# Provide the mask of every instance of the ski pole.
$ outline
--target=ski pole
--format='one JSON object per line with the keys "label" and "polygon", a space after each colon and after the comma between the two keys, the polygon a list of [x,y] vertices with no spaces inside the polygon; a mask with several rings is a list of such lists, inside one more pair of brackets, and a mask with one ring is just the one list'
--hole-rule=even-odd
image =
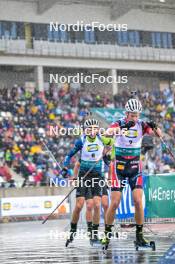
{"label": "ski pole", "polygon": [[[44,220],[42,223],[43,225],[49,218],[60,206],[69,196],[76,188],[75,186],[65,197],[56,207]],[[102,158],[111,150],[111,149],[112,148],[108,149],[102,157],[96,161],[90,169],[83,175],[82,179],[85,179],[89,173],[93,170],[96,165],[101,159]]]}
{"label": "ski pole", "polygon": [[58,166],[61,171],[62,169],[62,168],[52,153],[49,149],[44,141],[45,140],[40,140],[41,143],[42,141],[42,143],[46,149],[49,154],[51,158]]}
{"label": "ski pole", "polygon": [[168,148],[168,146],[163,139],[157,132],[155,128],[154,130],[155,134],[157,135],[162,143],[165,147],[169,154],[174,160],[175,162],[175,156],[171,150],[169,146]]}
{"label": "ski pole", "polygon": [[65,197],[57,206],[44,220],[42,223],[43,225],[50,217],[60,206],[69,196],[74,190],[76,187],[74,187]]}

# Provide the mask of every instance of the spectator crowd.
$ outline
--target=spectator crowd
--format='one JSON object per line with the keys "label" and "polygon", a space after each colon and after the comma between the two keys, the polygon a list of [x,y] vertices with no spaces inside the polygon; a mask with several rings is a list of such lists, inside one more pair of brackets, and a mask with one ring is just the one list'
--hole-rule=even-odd
{"label": "spectator crowd", "polygon": [[[113,98],[103,91],[99,90],[90,92],[77,85],[71,85],[65,84],[58,89],[52,86],[42,92],[27,90],[16,85],[10,89],[4,89],[0,91],[0,187],[15,187],[19,184],[15,182],[14,173],[21,176],[23,180],[21,186],[49,185],[50,179],[59,176],[59,168],[56,162],[52,160],[48,154],[47,150],[41,141],[42,136],[47,146],[52,152],[56,159],[61,165],[66,153],[70,150],[75,139],[74,135],[50,135],[50,127],[67,128],[73,128],[82,124],[91,107],[110,107],[123,108],[130,95],[128,91],[121,92],[113,97]],[[138,91],[138,96],[142,103],[145,115],[149,119],[153,119],[164,130],[166,143],[173,149],[175,145],[174,139],[175,137],[175,119],[174,96],[172,89],[168,88],[162,91],[158,88],[154,88],[151,93]],[[154,139],[151,143],[146,142],[146,146],[143,150],[143,154],[142,158],[145,165],[144,169],[151,173],[162,172],[173,172],[175,168],[173,161],[161,144],[158,139]],[[77,157],[72,160],[72,166]],[[69,174],[73,173],[71,167]]]}

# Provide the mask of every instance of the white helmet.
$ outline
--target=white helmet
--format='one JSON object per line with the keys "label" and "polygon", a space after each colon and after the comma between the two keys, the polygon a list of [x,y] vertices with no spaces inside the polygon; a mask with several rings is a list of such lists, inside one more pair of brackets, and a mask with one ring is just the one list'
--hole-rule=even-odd
{"label": "white helmet", "polygon": [[99,127],[99,123],[98,120],[94,119],[87,119],[84,123],[84,127],[87,128],[88,127],[95,126]]}
{"label": "white helmet", "polygon": [[141,101],[139,101],[136,99],[129,99],[125,106],[125,109],[127,112],[140,113],[142,112],[142,106],[140,102]]}

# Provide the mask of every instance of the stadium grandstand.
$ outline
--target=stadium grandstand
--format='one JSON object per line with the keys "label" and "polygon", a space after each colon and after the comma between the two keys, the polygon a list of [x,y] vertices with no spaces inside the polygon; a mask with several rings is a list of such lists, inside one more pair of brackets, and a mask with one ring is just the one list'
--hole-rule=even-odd
{"label": "stadium grandstand", "polygon": [[[11,180],[17,183],[12,185],[22,186],[22,178],[19,185],[16,173],[21,175],[25,179],[34,174],[35,184],[48,184],[50,176],[58,173],[57,168],[48,165],[42,152],[32,153],[31,149],[39,144],[35,136],[38,129],[47,133],[49,125],[57,125],[65,127],[72,127],[80,124],[83,119],[83,113],[93,108],[122,108],[131,90],[139,90],[139,97],[143,100],[147,117],[152,114],[165,130],[167,141],[174,149],[175,118],[174,105],[174,91],[175,83],[174,64],[175,58],[174,5],[173,1],[100,1],[75,1],[65,1],[63,5],[60,1],[41,1],[0,1],[0,52],[1,124],[1,176],[2,186],[11,186]],[[118,83],[97,82],[91,83],[62,83],[50,82],[50,74],[62,76],[75,75],[80,72],[85,76],[94,74],[106,76],[111,75],[117,79]],[[154,142],[156,146],[149,156],[148,169],[154,172],[174,171],[173,162],[163,150]],[[65,141],[54,137],[48,139],[49,145],[58,159],[62,162],[64,154],[74,139],[67,137]],[[82,23],[91,25],[92,21],[100,22],[101,28],[90,28],[86,29],[82,27]],[[118,25],[118,30],[109,30],[104,28],[106,23]],[[120,82],[119,76],[127,76],[127,82]],[[28,163],[33,165],[34,169],[31,171],[27,169]],[[50,30],[51,24],[55,27],[59,30]],[[3,176],[7,169],[9,176]],[[58,25],[65,26],[63,31]],[[106,122],[103,117],[102,124]],[[72,16],[77,12],[77,17]],[[76,24],[75,31],[72,27]],[[157,161],[153,162],[155,156]]]}

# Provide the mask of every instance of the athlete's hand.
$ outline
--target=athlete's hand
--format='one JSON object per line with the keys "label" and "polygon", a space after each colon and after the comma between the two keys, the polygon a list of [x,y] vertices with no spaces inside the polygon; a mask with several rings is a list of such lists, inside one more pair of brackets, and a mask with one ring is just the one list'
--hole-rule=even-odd
{"label": "athlete's hand", "polygon": [[60,173],[61,173],[62,177],[65,178],[67,177],[68,172],[68,168],[67,167],[63,167]]}
{"label": "athlete's hand", "polygon": [[158,128],[157,124],[153,121],[152,120],[148,122],[147,121],[147,125],[151,128],[153,129],[153,130]]}
{"label": "athlete's hand", "polygon": [[135,122],[133,121],[128,121],[127,123],[119,127],[122,128],[120,129],[127,128],[128,129],[134,126],[135,124]]}

